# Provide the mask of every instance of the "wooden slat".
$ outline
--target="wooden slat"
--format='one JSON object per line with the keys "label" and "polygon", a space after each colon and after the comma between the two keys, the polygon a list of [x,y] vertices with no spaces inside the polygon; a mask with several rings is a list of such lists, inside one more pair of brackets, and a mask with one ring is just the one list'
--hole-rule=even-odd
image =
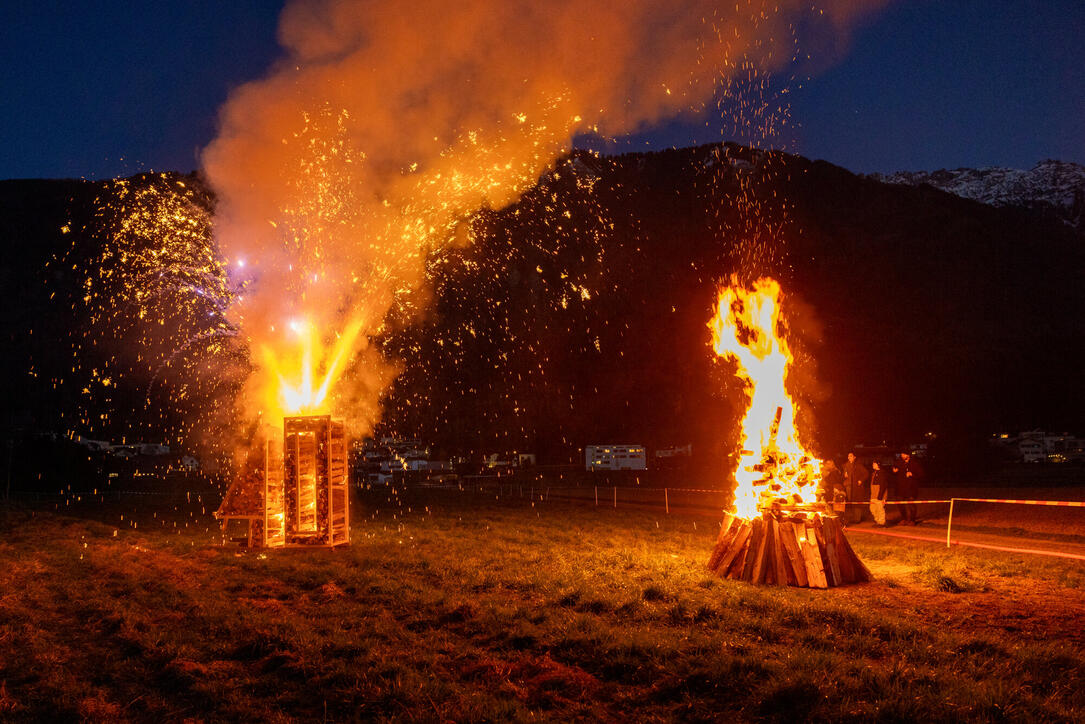
{"label": "wooden slat", "polygon": [[774,519],[770,517],[761,518],[762,526],[762,534],[759,546],[756,553],[754,568],[751,580],[756,583],[768,583],[773,566],[771,562],[772,554],[772,538],[771,529]]}
{"label": "wooden slat", "polygon": [[767,583],[771,577],[772,565],[771,560],[772,552],[771,517],[762,517],[762,535],[755,563],[755,567],[753,581],[759,583]]}
{"label": "wooden slat", "polygon": [[761,518],[756,518],[751,521],[751,534],[746,557],[744,567],[740,576],[742,580],[753,581],[753,577],[758,554],[761,549],[761,543],[764,536],[763,532],[764,522]]}
{"label": "wooden slat", "polygon": [[820,548],[817,541],[815,527],[808,522],[800,533],[803,537],[800,541],[807,573],[809,587],[816,588],[828,588],[828,583],[825,573]]}
{"label": "wooden slat", "polygon": [[851,560],[854,570],[854,582],[861,582],[863,583],[872,581],[873,577],[869,570],[851,547],[845,535],[840,535],[838,542],[838,548],[842,551],[842,555],[846,556]]}
{"label": "wooden slat", "polygon": [[752,531],[750,524],[746,521],[741,521],[734,525],[735,532],[729,543],[729,548],[727,553],[721,560],[716,569],[721,576],[726,576],[732,565],[746,546]]}
{"label": "wooden slat", "polygon": [[835,541],[837,523],[835,518],[825,517],[821,519],[822,536],[820,542],[823,546],[823,551],[826,562],[826,576],[830,586],[837,586],[843,583],[839,566]]}
{"label": "wooden slat", "polygon": [[823,519],[820,517],[815,518],[810,527],[814,534],[818,551],[822,561],[822,567],[828,587],[836,585],[832,573],[831,565],[827,556]]}
{"label": "wooden slat", "polygon": [[795,525],[789,521],[784,521],[780,527],[780,536],[788,561],[788,582],[801,587],[806,587],[808,583],[805,564],[802,553],[800,550]]}
{"label": "wooden slat", "polygon": [[720,530],[717,540],[709,559],[707,566],[709,570],[716,571],[727,552],[731,541],[734,536],[734,516],[728,514],[722,524]]}
{"label": "wooden slat", "polygon": [[738,551],[738,555],[727,571],[726,577],[735,580],[742,580],[742,576],[745,569],[746,560],[751,554],[748,540]]}
{"label": "wooden slat", "polygon": [[777,524],[775,517],[770,516],[765,519],[765,555],[763,565],[762,581],[766,583],[777,583],[775,572],[775,566],[776,550],[779,542],[774,534],[774,529]]}
{"label": "wooden slat", "polygon": [[850,550],[846,549],[846,538],[842,522],[838,519],[834,525],[834,534],[832,539],[841,576],[841,584],[853,583],[857,581],[857,573],[853,556]]}
{"label": "wooden slat", "polygon": [[775,584],[782,586],[789,585],[788,567],[785,561],[787,554],[782,542],[783,537],[781,533],[780,524],[777,520],[773,519],[772,526],[773,536],[773,554],[774,572]]}
{"label": "wooden slat", "polygon": [[725,513],[724,519],[721,523],[720,536],[719,534],[718,539],[722,539],[724,535],[733,535],[734,531],[738,526],[740,521],[737,517],[730,513]]}

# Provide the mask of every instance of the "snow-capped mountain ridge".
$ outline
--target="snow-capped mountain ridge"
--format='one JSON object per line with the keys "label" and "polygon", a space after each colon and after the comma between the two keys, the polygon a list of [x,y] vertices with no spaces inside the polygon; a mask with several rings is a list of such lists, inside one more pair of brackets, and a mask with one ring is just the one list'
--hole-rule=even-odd
{"label": "snow-capped mountain ridge", "polygon": [[909,185],[927,184],[956,195],[995,206],[1022,206],[1052,213],[1070,225],[1081,228],[1085,219],[1085,165],[1048,159],[1040,162],[1028,170],[998,167],[945,169],[931,172],[898,172],[890,174],[874,174],[870,177],[886,183]]}

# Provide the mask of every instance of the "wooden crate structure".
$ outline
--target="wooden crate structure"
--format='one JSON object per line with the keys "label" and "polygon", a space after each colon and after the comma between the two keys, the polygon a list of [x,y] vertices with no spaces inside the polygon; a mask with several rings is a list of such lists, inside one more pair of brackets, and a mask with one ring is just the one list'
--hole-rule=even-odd
{"label": "wooden crate structure", "polygon": [[350,540],[349,519],[349,483],[346,430],[343,420],[323,416],[298,416],[285,418],[281,446],[271,439],[266,443],[264,489],[264,545],[271,547],[292,546],[335,546],[348,544]]}

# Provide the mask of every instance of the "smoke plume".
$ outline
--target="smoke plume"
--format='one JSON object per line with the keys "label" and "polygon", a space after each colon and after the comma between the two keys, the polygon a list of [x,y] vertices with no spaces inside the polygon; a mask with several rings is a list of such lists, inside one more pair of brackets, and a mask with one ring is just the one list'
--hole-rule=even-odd
{"label": "smoke plume", "polygon": [[[532,185],[580,132],[613,137],[648,128],[677,114],[711,109],[715,90],[737,76],[771,72],[796,62],[798,27],[839,38],[862,13],[878,3],[863,0],[829,1],[813,10],[807,0],[718,2],[654,0],[617,2],[484,0],[395,2],[391,0],[324,0],[289,3],[281,18],[280,41],[286,54],[267,77],[239,88],[221,111],[220,134],[202,156],[206,173],[219,198],[215,235],[236,280],[245,285],[230,314],[249,342],[258,369],[249,383],[250,412],[274,415],[328,404],[351,419],[356,433],[364,433],[379,416],[378,398],[395,371],[369,344],[393,305],[408,305],[423,281],[426,255],[469,234],[470,219],[478,209],[505,207]],[[301,403],[283,394],[284,383],[309,395]]]}

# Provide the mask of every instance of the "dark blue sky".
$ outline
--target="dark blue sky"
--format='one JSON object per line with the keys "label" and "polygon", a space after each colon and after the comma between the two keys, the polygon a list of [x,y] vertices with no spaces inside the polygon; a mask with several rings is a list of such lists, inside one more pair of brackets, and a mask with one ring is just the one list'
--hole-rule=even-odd
{"label": "dark blue sky", "polygon": [[[900,0],[855,32],[851,46],[837,64],[792,87],[793,148],[804,155],[828,160],[860,172],[993,165],[1025,167],[1049,157],[1085,163],[1085,7],[1082,0]],[[196,166],[198,149],[213,137],[216,110],[232,86],[261,75],[277,54],[275,31],[281,0],[249,0],[134,3],[115,0],[70,3],[6,1],[0,10],[0,177],[105,177],[147,170],[190,170]],[[719,130],[674,124],[631,140],[628,147],[661,147],[719,140]]]}
{"label": "dark blue sky", "polygon": [[1046,157],[1085,163],[1085,0],[916,0],[895,4],[857,34],[845,60],[808,81],[795,97],[793,115],[802,126],[798,134],[798,150],[857,171],[913,170],[993,165],[1029,167]]}

